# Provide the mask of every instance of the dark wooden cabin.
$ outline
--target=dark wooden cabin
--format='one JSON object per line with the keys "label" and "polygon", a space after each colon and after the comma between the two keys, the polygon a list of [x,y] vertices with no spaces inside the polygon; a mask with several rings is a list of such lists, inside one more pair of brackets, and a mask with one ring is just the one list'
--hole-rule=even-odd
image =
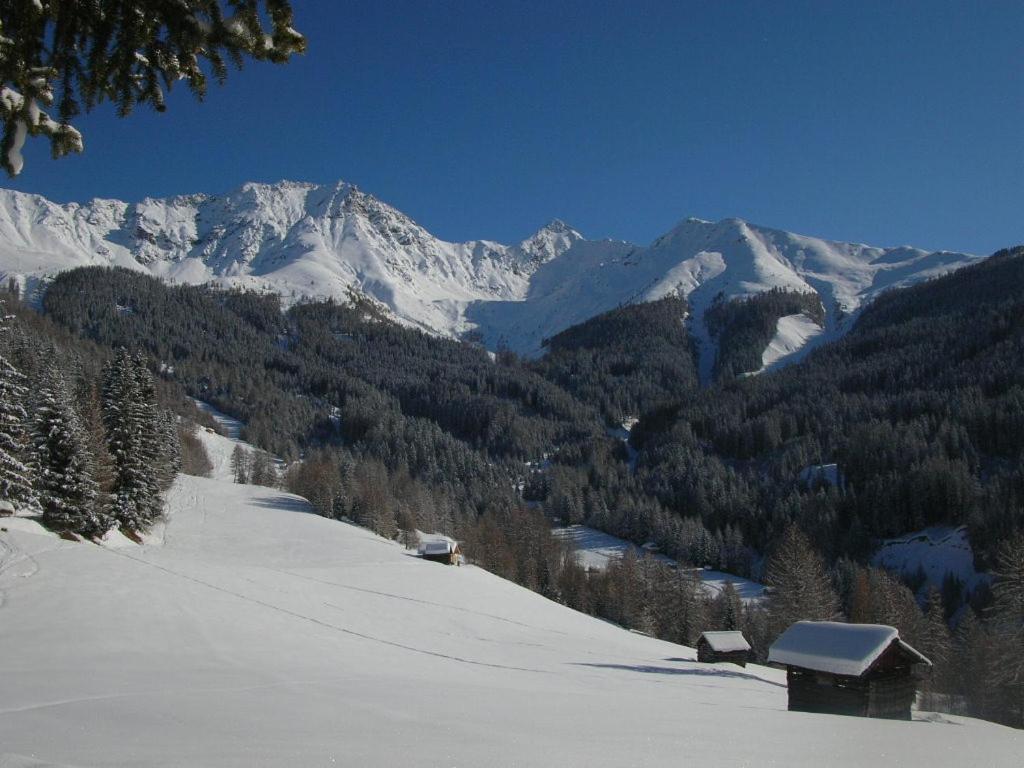
{"label": "dark wooden cabin", "polygon": [[423,559],[450,565],[462,565],[462,553],[458,542],[445,537],[439,537],[420,542],[419,553]]}
{"label": "dark wooden cabin", "polygon": [[740,631],[709,631],[703,633],[697,643],[697,657],[699,662],[708,663],[723,662],[736,664],[745,667],[749,657],[751,647]]}
{"label": "dark wooden cabin", "polygon": [[920,672],[932,665],[927,658],[899,638],[898,630],[890,626],[801,621],[788,628],[769,649],[769,662],[786,665],[787,674],[789,710],[881,718],[910,720]]}

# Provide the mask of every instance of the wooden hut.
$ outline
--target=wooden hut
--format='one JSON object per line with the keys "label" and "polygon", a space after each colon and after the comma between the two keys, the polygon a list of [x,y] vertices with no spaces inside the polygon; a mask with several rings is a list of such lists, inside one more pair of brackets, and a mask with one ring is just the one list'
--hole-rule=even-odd
{"label": "wooden hut", "polygon": [[707,631],[702,633],[697,644],[697,657],[699,662],[708,663],[721,662],[734,663],[744,667],[749,659],[751,647],[740,631]]}
{"label": "wooden hut", "polygon": [[447,537],[438,536],[421,541],[418,552],[423,559],[452,565],[462,565],[462,554],[458,542]]}
{"label": "wooden hut", "polygon": [[769,649],[769,662],[787,666],[788,710],[909,720],[916,692],[919,671],[932,665],[927,658],[899,638],[898,630],[890,626],[801,621],[788,628]]}

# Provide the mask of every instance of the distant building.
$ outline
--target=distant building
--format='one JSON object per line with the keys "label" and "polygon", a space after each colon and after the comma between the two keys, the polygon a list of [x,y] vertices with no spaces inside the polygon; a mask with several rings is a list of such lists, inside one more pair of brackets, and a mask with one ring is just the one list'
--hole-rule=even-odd
{"label": "distant building", "polygon": [[461,565],[463,559],[460,547],[458,542],[446,537],[436,536],[421,541],[418,552],[423,559],[453,565]]}
{"label": "distant building", "polygon": [[699,662],[708,663],[721,662],[738,664],[744,668],[749,658],[751,648],[741,631],[708,631],[701,634],[697,644],[697,656]]}
{"label": "distant building", "polygon": [[932,665],[928,659],[901,639],[896,628],[880,625],[801,621],[788,628],[769,649],[769,662],[786,665],[787,674],[789,710],[909,720],[916,693],[919,671]]}
{"label": "distant building", "polygon": [[814,488],[821,485],[828,485],[839,488],[843,487],[844,479],[836,463],[810,465],[799,472],[799,480],[806,488]]}

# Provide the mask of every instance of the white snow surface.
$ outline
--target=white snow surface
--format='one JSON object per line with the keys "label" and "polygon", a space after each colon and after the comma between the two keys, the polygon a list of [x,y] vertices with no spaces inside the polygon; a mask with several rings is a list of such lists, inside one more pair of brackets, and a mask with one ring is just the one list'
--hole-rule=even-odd
{"label": "white snow surface", "polygon": [[755,374],[773,370],[802,358],[815,346],[814,341],[823,335],[824,330],[813,320],[804,313],[780,317],[777,322],[776,333],[762,354],[762,366]]}
{"label": "white snow surface", "polygon": [[[897,628],[882,625],[829,622],[800,621],[788,628],[769,649],[769,662],[797,666],[813,670],[835,674],[858,676],[864,673],[894,641],[901,642]],[[903,644],[908,649],[927,662],[918,652]]]}
{"label": "white snow surface", "polygon": [[702,638],[707,641],[712,650],[725,653],[729,652],[748,651],[752,648],[740,631],[707,631],[702,633]]}
{"label": "white snow surface", "polygon": [[989,575],[976,571],[974,564],[974,557],[966,527],[935,526],[883,541],[872,557],[872,564],[901,573],[914,574],[920,568],[924,570],[928,585],[940,588],[947,573],[957,576],[969,591],[989,580]]}
{"label": "white snow surface", "polygon": [[404,323],[450,337],[474,331],[492,351],[501,343],[522,354],[540,354],[543,339],[595,315],[628,304],[679,294],[691,302],[690,328],[701,343],[701,370],[707,380],[716,352],[703,323],[703,313],[719,293],[726,298],[747,296],[776,287],[820,295],[827,318],[820,339],[834,338],[849,328],[851,316],[881,291],[935,276],[977,260],[965,254],[833,242],[764,228],[733,218],[714,223],[690,218],[647,247],[611,240],[592,241],[557,219],[520,243],[506,245],[486,240],[452,243],[437,238],[404,214],[350,184],[318,185],[285,181],[274,184],[247,184],[225,196],[192,195],[130,203],[106,199],[60,205],[35,195],[0,189],[0,280],[12,277],[29,293],[58,272],[82,265],[116,265],[147,272],[172,282],[216,284],[277,292],[287,303],[307,298],[347,298],[353,289],[371,298]]}
{"label": "white snow surface", "polygon": [[1017,767],[1024,743],[1020,732],[971,719],[919,714],[916,722],[894,722],[787,712],[783,672],[756,666],[697,665],[692,650],[629,632],[566,608],[475,567],[452,568],[424,561],[363,529],[313,515],[305,500],[277,490],[181,476],[168,493],[169,521],[162,544],[112,549],[19,529],[0,533],[0,762],[22,768],[42,763],[87,766],[329,766],[333,765],[566,766],[678,765],[680,754],[695,764],[722,766],[980,765]]}

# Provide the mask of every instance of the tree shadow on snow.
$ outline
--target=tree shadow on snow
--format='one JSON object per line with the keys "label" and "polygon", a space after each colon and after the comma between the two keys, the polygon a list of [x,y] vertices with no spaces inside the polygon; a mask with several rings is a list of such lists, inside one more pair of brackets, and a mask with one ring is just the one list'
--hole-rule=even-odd
{"label": "tree shadow on snow", "polygon": [[[740,671],[736,671],[707,666],[682,668],[647,665],[634,665],[603,663],[578,662],[573,665],[606,669],[614,669],[649,674],[682,675],[701,677],[734,678],[754,681],[786,689],[786,684],[766,680],[756,675]],[[685,663],[692,664],[695,662],[679,659]]]}
{"label": "tree shadow on snow", "polygon": [[255,497],[249,502],[251,506],[278,509],[287,511],[300,512],[311,514],[316,514],[309,504],[304,500],[284,495],[274,496],[268,496]]}

